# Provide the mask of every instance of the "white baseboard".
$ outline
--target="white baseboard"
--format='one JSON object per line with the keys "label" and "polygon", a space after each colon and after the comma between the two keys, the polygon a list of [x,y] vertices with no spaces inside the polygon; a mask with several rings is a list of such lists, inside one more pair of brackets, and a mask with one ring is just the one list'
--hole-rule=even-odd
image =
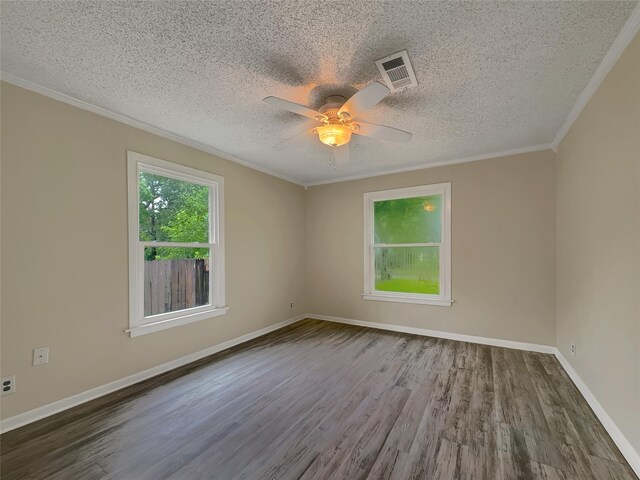
{"label": "white baseboard", "polygon": [[426,329],[365,321],[318,314],[307,314],[307,318],[385,330],[468,342],[550,354],[554,354],[568,375],[577,387],[600,421],[636,474],[640,477],[640,455],[634,448],[573,368],[555,346],[543,345],[484,337],[473,336]]}
{"label": "white baseboard", "polygon": [[332,316],[313,314],[304,314],[236,338],[124,378],[6,419],[0,422],[0,433],[7,432],[134,384],[253,339],[307,318],[412,334],[522,350],[554,354],[562,366],[590,406],[636,474],[640,477],[640,456],[577,373],[556,347],[529,343],[452,333],[440,331],[371,322]]}
{"label": "white baseboard", "polygon": [[640,477],[640,453],[636,451],[632,445],[608,414],[604,408],[599,402],[565,357],[556,349],[555,355],[558,360],[598,418],[625,458],[636,474]]}
{"label": "white baseboard", "polygon": [[568,375],[577,387],[621,452],[635,473],[640,477],[640,454],[634,448],[570,364],[555,346],[535,344],[467,335],[410,327],[372,322],[318,314],[307,314],[307,318],[385,330],[447,339],[536,352],[554,354]]}
{"label": "white baseboard", "polygon": [[300,315],[284,321],[244,335],[160,365],[109,383],[37,408],[0,421],[0,433],[4,433],[76,406],[134,384],[203,358],[264,335],[304,319],[307,315]]}
{"label": "white baseboard", "polygon": [[317,314],[307,314],[307,318],[310,318],[377,329],[413,334],[423,336],[427,336],[479,344],[495,346],[529,351],[552,354],[556,352],[555,346],[535,344],[508,340],[452,333],[441,331],[387,324]]}

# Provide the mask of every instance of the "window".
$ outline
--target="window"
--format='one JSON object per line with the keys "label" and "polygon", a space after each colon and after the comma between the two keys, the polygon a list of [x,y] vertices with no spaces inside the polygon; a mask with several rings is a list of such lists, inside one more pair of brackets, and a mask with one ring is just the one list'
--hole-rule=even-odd
{"label": "window", "polygon": [[220,315],[226,313],[224,290],[223,206],[223,177],[128,151],[129,227],[129,249],[130,335],[136,336]]}
{"label": "window", "polygon": [[450,183],[437,184],[376,192],[364,193],[365,219],[365,281],[363,297],[368,300],[376,300],[451,306],[450,187]]}

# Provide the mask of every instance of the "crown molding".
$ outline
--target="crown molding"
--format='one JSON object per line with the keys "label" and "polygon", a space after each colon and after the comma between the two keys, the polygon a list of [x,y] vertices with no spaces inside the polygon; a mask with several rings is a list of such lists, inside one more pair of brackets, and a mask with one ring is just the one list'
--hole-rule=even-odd
{"label": "crown molding", "polygon": [[199,142],[121,114],[109,110],[38,84],[5,72],[0,72],[0,80],[76,107],[108,118],[176,142],[258,171],[304,187],[304,183],[290,177],[241,159]]}
{"label": "crown molding", "polygon": [[537,145],[504,151],[492,152],[473,156],[382,171],[381,172],[347,176],[307,183],[279,173],[251,162],[246,161],[202,143],[135,119],[109,110],[8,73],[0,71],[0,79],[6,82],[76,107],[111,119],[219,157],[232,162],[307,188],[309,187],[349,181],[448,165],[458,164],[550,149],[557,153],[558,146],[584,108],[618,59],[640,29],[640,3],[638,3],[607,53],[570,111],[551,144]]}
{"label": "crown molding", "polygon": [[607,53],[582,92],[573,107],[570,111],[565,121],[557,133],[552,143],[553,150],[556,151],[560,143],[568,132],[584,108],[595,93],[609,72],[621,55],[640,29],[640,3],[638,3]]}
{"label": "crown molding", "polygon": [[0,80],[79,108],[179,143],[278,178],[307,188],[312,186],[349,181],[359,179],[379,176],[396,173],[420,170],[435,167],[469,162],[543,150],[553,148],[549,145],[539,145],[504,151],[488,153],[474,156],[433,163],[428,163],[397,169],[387,170],[376,173],[367,173],[359,175],[342,177],[307,183],[287,176],[236,157],[199,142],[163,129],[76,98],[6,72],[0,72]]}
{"label": "crown molding", "polygon": [[304,186],[309,187],[357,180],[398,173],[408,172],[443,166],[459,164],[520,154],[529,153],[547,150],[552,150],[552,145],[548,144],[542,144],[533,146],[488,153],[455,159],[441,161],[439,162],[427,163],[373,173],[349,176],[309,183]]}

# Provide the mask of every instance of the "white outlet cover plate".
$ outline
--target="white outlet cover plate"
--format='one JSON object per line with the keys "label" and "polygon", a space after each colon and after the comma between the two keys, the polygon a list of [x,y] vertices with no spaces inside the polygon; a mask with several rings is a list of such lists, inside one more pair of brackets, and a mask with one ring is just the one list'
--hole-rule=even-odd
{"label": "white outlet cover plate", "polygon": [[[9,376],[7,377],[3,377],[2,380],[2,389],[1,394],[3,395],[7,395],[15,392],[16,390],[16,383],[15,376]],[[5,391],[5,389],[7,386],[11,388]]]}
{"label": "white outlet cover plate", "polygon": [[43,365],[48,363],[49,359],[49,347],[42,347],[33,349],[33,366]]}

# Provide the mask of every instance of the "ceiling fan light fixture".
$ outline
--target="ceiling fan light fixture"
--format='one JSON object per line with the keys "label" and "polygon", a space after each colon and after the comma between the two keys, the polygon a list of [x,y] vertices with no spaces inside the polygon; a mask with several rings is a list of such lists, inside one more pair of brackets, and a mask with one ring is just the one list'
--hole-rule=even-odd
{"label": "ceiling fan light fixture", "polygon": [[328,124],[316,128],[320,141],[325,144],[334,147],[338,147],[347,144],[350,140],[352,131],[348,126],[337,124]]}

